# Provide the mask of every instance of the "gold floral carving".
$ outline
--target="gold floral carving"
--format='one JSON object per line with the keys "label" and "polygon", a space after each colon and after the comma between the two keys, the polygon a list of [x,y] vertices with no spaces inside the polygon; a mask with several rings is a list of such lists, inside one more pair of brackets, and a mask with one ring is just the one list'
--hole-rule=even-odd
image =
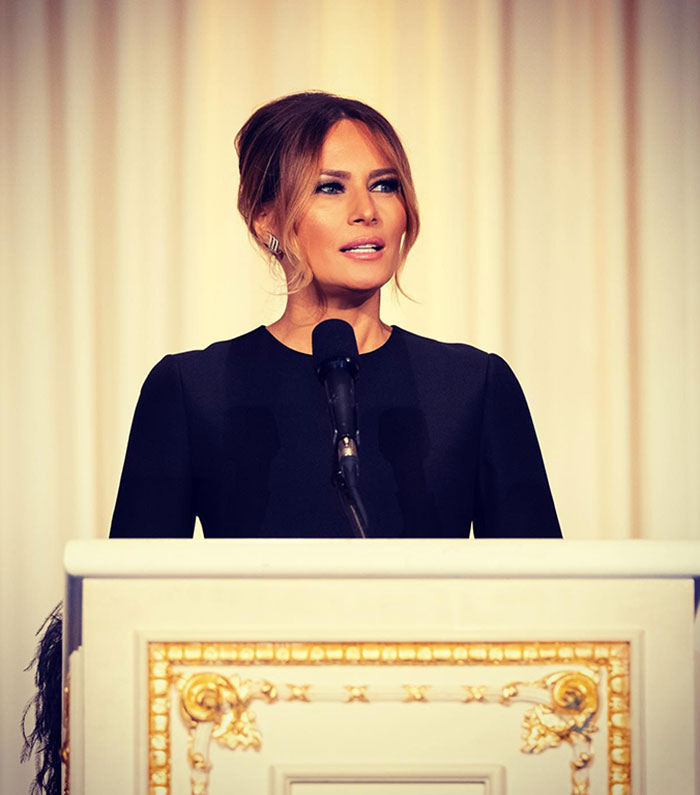
{"label": "gold floral carving", "polygon": [[483,701],[485,697],[486,689],[484,686],[480,686],[462,685],[465,694],[463,700],[467,703],[474,701]]}
{"label": "gold floral carving", "polygon": [[299,701],[308,702],[310,701],[309,692],[310,685],[306,684],[302,685],[286,684],[289,691],[288,700],[291,701]]}
{"label": "gold floral carving", "polygon": [[598,675],[577,671],[556,673],[535,683],[551,693],[551,705],[538,704],[527,711],[524,717],[523,751],[527,753],[538,753],[566,742],[572,746],[574,758],[571,764],[572,774],[572,792],[576,795],[587,795],[589,790],[588,769],[593,761],[592,745],[593,733],[597,731],[596,720],[598,709]]}
{"label": "gold floral carving", "polygon": [[[211,670],[199,671],[189,676],[174,672],[185,666],[277,666],[342,665],[381,666],[488,665],[557,666],[558,670],[535,682],[513,682],[498,688],[464,684],[454,695],[454,701],[510,704],[516,701],[538,702],[527,710],[523,722],[523,753],[539,753],[567,742],[572,748],[572,795],[589,795],[588,771],[593,761],[592,740],[600,710],[599,685],[604,675],[607,723],[608,795],[631,795],[630,704],[630,648],[628,642],[509,642],[505,643],[322,643],[239,643],[149,643],[149,795],[170,795],[170,694],[174,684],[180,695],[180,713],[190,730],[190,759],[193,795],[205,795],[209,771],[208,737],[230,748],[260,748],[261,737],[249,704],[256,699],[270,703],[278,698],[274,683],[247,679],[236,676],[225,677]],[[338,701],[372,701],[368,686],[346,685],[338,691]],[[403,685],[403,701],[429,702],[429,685]],[[309,684],[288,684],[288,700],[312,701]]]}
{"label": "gold floral carving", "polygon": [[369,700],[367,694],[368,686],[351,686],[344,686],[348,693],[347,700],[349,702],[357,701],[362,702],[368,702]]}
{"label": "gold floral carving", "polygon": [[406,696],[405,700],[409,702],[413,701],[420,702],[425,702],[428,700],[427,695],[427,691],[430,689],[428,685],[409,685],[402,685],[406,692]]}

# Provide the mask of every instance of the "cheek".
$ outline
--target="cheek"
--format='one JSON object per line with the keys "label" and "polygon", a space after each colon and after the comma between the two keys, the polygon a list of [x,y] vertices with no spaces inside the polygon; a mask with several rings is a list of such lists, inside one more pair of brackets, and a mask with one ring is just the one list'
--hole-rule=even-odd
{"label": "cheek", "polygon": [[407,216],[404,206],[399,202],[394,215],[393,222],[394,229],[399,236],[403,235],[406,232]]}
{"label": "cheek", "polygon": [[312,250],[317,247],[326,245],[332,237],[328,221],[324,213],[309,211],[300,225],[298,236],[303,247],[308,250]]}
{"label": "cheek", "polygon": [[400,228],[402,232],[405,231],[407,216],[406,210],[402,200],[396,193],[386,207],[387,213],[384,220],[391,224],[392,229]]}

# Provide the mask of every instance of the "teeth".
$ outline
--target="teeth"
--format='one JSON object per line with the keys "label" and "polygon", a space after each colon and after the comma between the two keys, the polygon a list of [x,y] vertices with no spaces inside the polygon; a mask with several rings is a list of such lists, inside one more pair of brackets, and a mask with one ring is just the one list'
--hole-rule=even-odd
{"label": "teeth", "polygon": [[367,251],[378,250],[379,248],[378,246],[370,244],[364,244],[362,245],[355,246],[345,250],[352,251]]}

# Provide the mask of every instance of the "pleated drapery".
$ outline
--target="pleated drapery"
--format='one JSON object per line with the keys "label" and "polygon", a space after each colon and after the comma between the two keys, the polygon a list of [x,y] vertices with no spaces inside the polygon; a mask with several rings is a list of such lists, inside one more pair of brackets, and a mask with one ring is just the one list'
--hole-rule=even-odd
{"label": "pleated drapery", "polygon": [[317,88],[358,98],[378,108],[396,125],[410,155],[422,211],[423,231],[405,269],[403,285],[418,303],[384,297],[385,319],[413,331],[502,353],[517,372],[531,406],[564,533],[569,538],[698,538],[700,534],[700,3],[695,0],[359,0],[350,4],[332,0],[0,0],[0,391],[0,515],[2,563],[1,791],[24,792],[30,771],[18,772],[18,716],[31,684],[18,670],[31,657],[32,632],[61,594],[61,549],[68,538],[106,537],[134,403],[146,372],[164,353],[200,347],[275,319],[284,304],[236,214],[237,167],[232,140],[255,106],[288,92]]}

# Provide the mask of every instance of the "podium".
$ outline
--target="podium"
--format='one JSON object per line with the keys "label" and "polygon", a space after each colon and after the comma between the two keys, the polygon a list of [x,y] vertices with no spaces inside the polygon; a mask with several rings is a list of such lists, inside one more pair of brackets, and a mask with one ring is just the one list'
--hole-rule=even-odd
{"label": "podium", "polygon": [[64,638],[64,775],[71,795],[122,793],[142,795],[478,795],[695,795],[694,578],[700,576],[700,544],[688,542],[613,541],[355,540],[75,541],[66,545],[66,618]]}

